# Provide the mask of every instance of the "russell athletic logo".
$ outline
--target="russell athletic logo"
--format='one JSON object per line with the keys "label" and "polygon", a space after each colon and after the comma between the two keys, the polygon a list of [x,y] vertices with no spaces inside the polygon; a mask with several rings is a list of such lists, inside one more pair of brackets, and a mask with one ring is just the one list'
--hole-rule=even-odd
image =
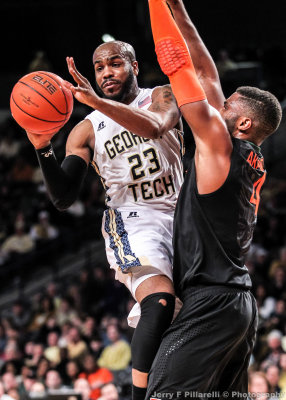
{"label": "russell athletic logo", "polygon": [[126,217],[129,218],[138,218],[139,217],[138,212],[130,212],[128,216]]}
{"label": "russell athletic logo", "polygon": [[106,127],[105,123],[103,122],[105,121],[103,121],[99,123],[97,131],[99,131]]}

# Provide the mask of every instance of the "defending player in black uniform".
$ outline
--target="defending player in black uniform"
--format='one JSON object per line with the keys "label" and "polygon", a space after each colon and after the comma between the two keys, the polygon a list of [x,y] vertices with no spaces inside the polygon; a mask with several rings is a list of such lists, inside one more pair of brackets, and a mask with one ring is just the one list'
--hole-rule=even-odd
{"label": "defending player in black uniform", "polygon": [[[161,68],[168,76],[182,114],[192,130],[196,144],[196,151],[192,165],[187,174],[177,203],[174,226],[174,278],[175,290],[184,303],[179,315],[165,334],[149,375],[148,388],[146,399],[153,397],[162,398],[236,398],[247,392],[247,369],[255,338],[257,315],[255,299],[250,292],[251,282],[244,260],[252,239],[260,198],[260,191],[266,175],[259,145],[278,128],[281,118],[281,107],[276,98],[268,92],[252,87],[241,87],[225,101],[215,66],[209,54],[187,14],[181,0],[170,0],[169,4],[187,42],[185,42],[164,0],[149,0],[151,22],[156,51]],[[194,58],[192,62],[189,51]]]}

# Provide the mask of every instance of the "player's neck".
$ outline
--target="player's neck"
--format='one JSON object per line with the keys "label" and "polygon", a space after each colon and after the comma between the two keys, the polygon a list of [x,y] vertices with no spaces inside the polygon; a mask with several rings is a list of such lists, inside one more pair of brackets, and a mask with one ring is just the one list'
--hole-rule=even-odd
{"label": "player's neck", "polygon": [[124,97],[121,102],[128,105],[129,104],[138,96],[140,90],[137,84],[133,87],[132,87],[130,91]]}

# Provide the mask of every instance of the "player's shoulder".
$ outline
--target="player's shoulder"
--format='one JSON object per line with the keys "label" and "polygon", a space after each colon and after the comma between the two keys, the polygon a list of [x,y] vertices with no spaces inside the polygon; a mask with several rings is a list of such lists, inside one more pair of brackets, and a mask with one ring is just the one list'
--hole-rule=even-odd
{"label": "player's shoulder", "polygon": [[92,111],[88,114],[85,116],[85,120],[97,121],[98,120],[102,119],[102,116],[103,114],[97,110],[94,110]]}
{"label": "player's shoulder", "polygon": [[175,98],[173,94],[172,89],[170,84],[166,84],[164,85],[153,87],[152,98],[153,101],[160,98],[166,98],[168,97],[174,99],[175,102]]}

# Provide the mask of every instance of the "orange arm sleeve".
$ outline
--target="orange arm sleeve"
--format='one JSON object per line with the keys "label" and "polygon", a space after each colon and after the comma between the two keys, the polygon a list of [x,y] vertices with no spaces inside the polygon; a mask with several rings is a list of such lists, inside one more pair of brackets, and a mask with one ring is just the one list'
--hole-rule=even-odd
{"label": "orange arm sleeve", "polygon": [[193,63],[186,44],[183,37],[176,24],[170,12],[165,0],[149,0],[149,7],[153,37],[155,45],[155,49],[160,66],[163,72],[168,76],[179,107],[185,104],[200,101],[207,98],[198,80]]}

